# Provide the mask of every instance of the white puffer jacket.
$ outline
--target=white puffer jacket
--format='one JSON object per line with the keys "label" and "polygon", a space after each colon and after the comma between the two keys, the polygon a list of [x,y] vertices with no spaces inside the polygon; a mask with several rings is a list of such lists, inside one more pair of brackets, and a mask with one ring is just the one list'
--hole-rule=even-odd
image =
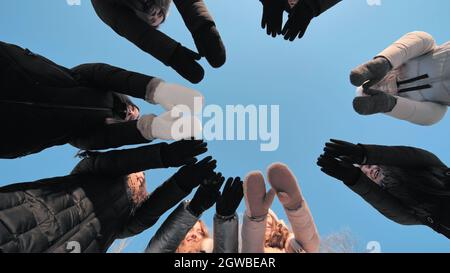
{"label": "white puffer jacket", "polygon": [[[409,121],[416,124],[423,125],[431,125],[440,121],[445,115],[450,104],[450,41],[438,47],[430,34],[418,31],[409,33],[404,36],[389,47],[376,56],[388,58],[394,69],[379,83],[372,88],[397,96],[398,102],[392,111],[386,114],[396,118]],[[363,96],[361,86],[357,91],[357,96]]]}

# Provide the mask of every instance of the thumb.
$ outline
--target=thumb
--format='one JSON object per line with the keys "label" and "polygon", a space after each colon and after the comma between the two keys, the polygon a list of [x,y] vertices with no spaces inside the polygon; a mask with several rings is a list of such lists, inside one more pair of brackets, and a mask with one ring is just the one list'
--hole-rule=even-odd
{"label": "thumb", "polygon": [[271,188],[266,194],[264,199],[264,203],[263,201],[265,207],[270,208],[272,204],[276,194],[276,192],[275,190]]}

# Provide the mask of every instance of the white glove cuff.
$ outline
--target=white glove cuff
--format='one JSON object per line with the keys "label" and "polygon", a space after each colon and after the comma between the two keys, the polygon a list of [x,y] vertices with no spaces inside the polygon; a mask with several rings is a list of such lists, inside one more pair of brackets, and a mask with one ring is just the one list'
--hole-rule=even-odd
{"label": "white glove cuff", "polygon": [[157,87],[165,81],[159,78],[153,78],[148,84],[146,88],[146,92],[145,99],[146,101],[152,104],[157,104],[155,101],[155,94]]}
{"label": "white glove cuff", "polygon": [[156,116],[152,114],[150,115],[145,115],[140,118],[137,123],[137,128],[144,138],[148,140],[152,140],[155,139],[153,135],[152,134],[152,125],[154,120]]}

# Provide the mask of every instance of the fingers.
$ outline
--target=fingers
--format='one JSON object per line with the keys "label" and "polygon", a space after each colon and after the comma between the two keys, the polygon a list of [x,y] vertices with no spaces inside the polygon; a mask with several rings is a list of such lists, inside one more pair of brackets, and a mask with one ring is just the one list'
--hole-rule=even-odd
{"label": "fingers", "polygon": [[266,190],[264,178],[261,172],[250,172],[246,177],[244,183],[244,191],[246,195],[246,196],[250,194],[249,193],[253,196],[257,196],[261,198],[263,198],[266,193]]}
{"label": "fingers", "polygon": [[201,60],[202,56],[198,53],[191,50],[185,47],[183,47],[183,49],[186,55],[193,59],[199,61],[197,60]]}

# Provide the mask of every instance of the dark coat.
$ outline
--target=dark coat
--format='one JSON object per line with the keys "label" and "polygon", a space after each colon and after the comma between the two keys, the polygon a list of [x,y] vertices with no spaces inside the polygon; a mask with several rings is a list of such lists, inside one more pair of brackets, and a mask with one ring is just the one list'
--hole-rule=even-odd
{"label": "dark coat", "polygon": [[127,174],[150,169],[164,167],[160,155],[161,144],[126,150],[109,152],[86,158],[80,162],[69,176],[51,178],[29,183],[16,184],[0,188],[0,252],[71,252],[70,242],[76,242],[80,244],[80,252],[106,252],[115,239],[129,237],[140,233],[155,224],[160,216],[188,195],[176,185],[175,181],[172,177],[151,193],[140,207],[134,208],[127,192]]}
{"label": "dark coat", "polygon": [[[146,87],[152,77],[128,71],[105,64],[86,64],[70,69],[60,66],[43,57],[14,45],[0,42],[0,118],[3,125],[0,150],[0,158],[14,158],[34,153],[56,145],[62,145],[71,141],[86,149],[113,148],[128,144],[138,144],[147,142],[139,133],[136,127],[136,122],[124,123],[109,126],[105,124],[105,118],[123,119],[126,114],[126,107],[129,100],[125,95],[141,98],[145,97]],[[122,131],[123,133],[111,135],[111,132]]]}
{"label": "dark coat", "polygon": [[[157,29],[152,27],[136,15],[135,10],[142,12],[144,7],[143,0],[91,0],[94,8],[100,18],[118,34],[128,40],[169,67],[172,56],[180,43],[171,38]],[[184,20],[186,26],[192,34],[205,24],[215,24],[203,0],[174,0],[174,3]]]}
{"label": "dark coat", "polygon": [[381,166],[389,171],[391,167],[400,174],[394,176],[393,186],[382,187],[373,182],[366,175],[361,175],[360,179],[353,185],[347,186],[359,195],[385,216],[391,220],[403,225],[426,225],[450,239],[450,169],[433,154],[427,151],[418,148],[399,146],[392,147],[373,145],[361,145],[366,150],[366,165],[376,165]]}

